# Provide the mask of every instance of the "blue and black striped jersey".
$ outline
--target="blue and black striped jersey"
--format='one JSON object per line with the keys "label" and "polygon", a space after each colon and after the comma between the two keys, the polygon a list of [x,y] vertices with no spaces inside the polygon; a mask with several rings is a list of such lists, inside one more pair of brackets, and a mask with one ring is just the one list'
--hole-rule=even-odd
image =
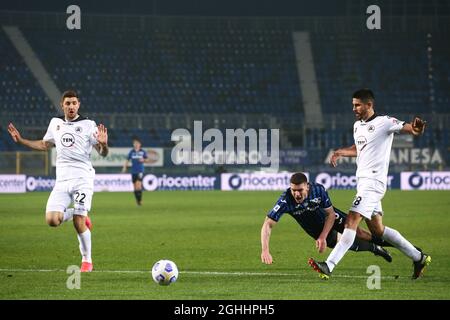
{"label": "blue and black striped jersey", "polygon": [[134,174],[143,173],[144,171],[144,165],[143,160],[148,158],[147,152],[145,150],[141,149],[137,151],[133,148],[129,153],[127,158],[129,161],[130,159],[132,164],[131,169],[131,173]]}
{"label": "blue and black striped jersey", "polygon": [[332,206],[331,200],[323,185],[316,183],[309,183],[310,187],[308,197],[301,203],[297,204],[291,193],[291,188],[288,188],[280,197],[275,205],[267,215],[271,220],[278,221],[286,213],[292,216],[308,234],[314,237],[317,237],[323,229],[324,224],[326,217],[326,212],[323,210]]}

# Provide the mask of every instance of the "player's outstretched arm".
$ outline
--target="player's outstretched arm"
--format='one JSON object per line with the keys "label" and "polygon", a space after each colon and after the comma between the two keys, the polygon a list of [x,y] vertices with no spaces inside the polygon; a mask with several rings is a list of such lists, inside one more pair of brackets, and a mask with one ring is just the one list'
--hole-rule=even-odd
{"label": "player's outstretched arm", "polygon": [[94,146],[99,153],[99,154],[104,157],[108,155],[109,150],[108,145],[108,138],[107,129],[103,124],[99,124],[98,129],[97,140],[98,144]]}
{"label": "player's outstretched arm", "polygon": [[323,210],[327,213],[327,215],[323,229],[321,233],[316,241],[316,247],[320,253],[324,252],[327,246],[327,242],[326,239],[329,233],[333,226],[336,219],[336,215],[333,207],[332,206]]}
{"label": "player's outstretched arm", "polygon": [[400,131],[402,133],[411,134],[415,136],[419,136],[423,134],[426,126],[426,121],[425,121],[419,117],[416,116],[411,123],[406,123]]}
{"label": "player's outstretched arm", "polygon": [[52,143],[47,141],[41,140],[28,140],[23,138],[20,133],[11,122],[8,126],[8,131],[14,141],[14,142],[18,143],[35,150],[41,151],[45,151],[51,148],[53,145]]}
{"label": "player's outstretched arm", "polygon": [[126,173],[128,165],[128,161],[129,163],[128,159],[126,160],[125,161],[124,165],[122,169],[122,173]]}
{"label": "player's outstretched arm", "polygon": [[262,248],[261,257],[261,261],[266,264],[271,264],[273,263],[273,259],[271,255],[269,250],[269,246],[271,231],[273,227],[277,222],[267,217],[266,217],[263,225],[261,229],[261,244]]}
{"label": "player's outstretched arm", "polygon": [[342,148],[335,150],[330,159],[330,164],[334,167],[338,166],[337,165],[337,160],[341,157],[356,157],[357,155],[356,145],[352,145],[352,146],[346,148]]}

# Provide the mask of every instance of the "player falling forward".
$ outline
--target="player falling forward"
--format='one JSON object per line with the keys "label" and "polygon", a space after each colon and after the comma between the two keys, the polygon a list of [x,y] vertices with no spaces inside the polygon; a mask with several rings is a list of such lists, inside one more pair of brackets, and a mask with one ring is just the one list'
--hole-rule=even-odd
{"label": "player falling forward", "polygon": [[137,205],[142,206],[142,182],[144,174],[144,163],[151,161],[148,157],[147,153],[142,147],[141,141],[137,138],[133,138],[133,149],[130,151],[122,169],[123,174],[127,171],[128,162],[131,161],[132,165],[131,168],[132,180],[134,188],[134,193]]}
{"label": "player falling forward", "polygon": [[[56,227],[63,223],[72,219],[78,237],[80,250],[82,257],[81,272],[89,272],[93,270],[93,266],[91,254],[91,233],[92,225],[88,215],[91,205],[94,187],[95,172],[90,160],[90,156],[93,146],[102,157],[108,154],[108,139],[107,128],[101,124],[97,127],[95,122],[78,114],[80,104],[77,93],[73,91],[65,91],[62,96],[60,104],[65,116],[52,118],[46,133],[42,140],[28,140],[23,137],[11,122],[8,127],[8,131],[15,142],[36,150],[45,151],[56,145],[56,183],[49,197],[46,208],[46,221],[49,226]],[[68,207],[73,201],[73,208]]]}
{"label": "player falling forward", "polygon": [[[266,264],[271,264],[273,260],[269,250],[269,245],[271,230],[285,213],[290,214],[298,223],[312,238],[316,239],[316,247],[320,253],[324,252],[325,247],[334,248],[339,239],[339,235],[343,232],[345,222],[346,214],[333,206],[326,190],[323,185],[316,183],[308,183],[307,178],[303,173],[296,173],[291,176],[290,183],[290,187],[281,195],[273,209],[267,215],[261,230],[261,243],[262,247],[261,258],[262,262]],[[350,249],[357,252],[368,251],[384,258],[386,261],[391,262],[392,258],[387,250],[381,247],[381,245],[390,245],[375,237],[365,230],[357,227],[357,235]]]}
{"label": "player falling forward", "polygon": [[415,247],[396,230],[383,225],[382,220],[383,213],[381,203],[385,193],[390,156],[394,133],[403,133],[418,136],[424,132],[425,122],[416,116],[412,123],[407,123],[388,116],[382,116],[375,113],[374,108],[375,97],[370,89],[362,89],[354,92],[352,102],[355,115],[357,120],[354,124],[354,138],[355,144],[350,147],[336,150],[331,157],[331,165],[336,166],[336,161],[341,157],[357,157],[357,192],[346,219],[345,228],[340,241],[332,251],[325,262],[318,262],[311,258],[308,261],[312,268],[318,272],[323,279],[328,279],[333,270],[354,242],[356,231],[360,221],[364,218],[371,233],[390,243],[413,261],[413,269],[412,279],[416,279],[422,275],[425,267],[431,263],[431,257]]}

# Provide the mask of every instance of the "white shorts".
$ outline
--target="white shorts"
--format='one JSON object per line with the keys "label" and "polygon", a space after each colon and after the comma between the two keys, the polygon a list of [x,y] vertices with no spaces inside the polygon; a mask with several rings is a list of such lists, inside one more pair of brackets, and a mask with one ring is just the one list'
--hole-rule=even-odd
{"label": "white shorts", "polygon": [[358,178],[357,185],[357,193],[352,203],[350,210],[358,213],[370,220],[372,216],[378,214],[382,214],[382,208],[381,201],[386,191],[386,187],[385,184],[377,180],[368,178]]}
{"label": "white shorts", "polygon": [[62,181],[57,181],[49,197],[46,208],[46,212],[55,211],[60,212],[64,212],[73,201],[74,207],[74,214],[86,216],[91,208],[92,199],[94,187],[94,180],[87,178],[77,178],[79,179],[74,179]]}

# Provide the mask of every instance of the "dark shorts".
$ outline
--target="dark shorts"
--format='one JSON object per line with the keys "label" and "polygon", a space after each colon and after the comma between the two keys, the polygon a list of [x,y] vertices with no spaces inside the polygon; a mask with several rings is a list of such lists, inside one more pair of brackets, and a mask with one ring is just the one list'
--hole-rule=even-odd
{"label": "dark shorts", "polygon": [[[337,237],[338,233],[342,234],[345,228],[345,222],[347,214],[337,208],[333,207],[336,214],[336,219],[334,224],[327,237],[327,246],[330,248],[334,248],[337,242]],[[322,226],[317,226],[314,231],[310,230],[312,231],[305,230],[309,235],[315,239],[317,239],[319,236],[323,228],[323,224]]]}
{"label": "dark shorts", "polygon": [[342,234],[345,228],[345,222],[347,214],[337,208],[333,207],[336,214],[336,219],[332,229],[329,233],[327,239],[327,246],[330,248],[334,248],[337,243],[337,239],[338,233]]}
{"label": "dark shorts", "polygon": [[342,234],[345,228],[345,223],[347,214],[337,208],[333,207],[336,214],[336,219],[334,224],[333,229]]}
{"label": "dark shorts", "polygon": [[140,173],[132,174],[132,182],[135,183],[137,181],[142,181],[143,179],[144,174],[142,172]]}
{"label": "dark shorts", "polygon": [[327,247],[332,248],[334,248],[337,243],[338,239],[338,232],[336,230],[332,229],[329,233],[326,240],[327,242]]}

